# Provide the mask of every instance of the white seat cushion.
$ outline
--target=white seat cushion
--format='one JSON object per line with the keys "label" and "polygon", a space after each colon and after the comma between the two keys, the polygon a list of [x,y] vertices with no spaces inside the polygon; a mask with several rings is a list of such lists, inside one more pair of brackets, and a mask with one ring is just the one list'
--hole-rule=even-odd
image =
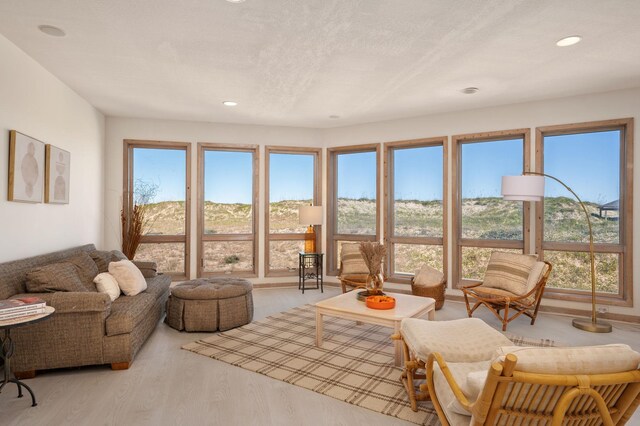
{"label": "white seat cushion", "polygon": [[489,326],[480,319],[474,318],[469,318],[447,321],[430,321],[412,318],[406,318],[401,321],[401,335],[414,355],[425,363],[430,353],[439,352],[447,362],[473,362],[487,360],[491,360],[499,347],[514,344],[501,333]]}
{"label": "white seat cushion", "polygon": [[640,354],[624,344],[610,344],[610,345],[575,347],[530,347],[508,346],[499,348],[496,352],[496,361],[504,361],[506,354],[513,353],[517,358],[516,370],[524,372],[544,374],[606,374],[627,371],[637,369],[640,363]]}
{"label": "white seat cushion", "polygon": [[[434,385],[437,397],[444,411],[447,418],[452,425],[469,425],[471,413],[468,412],[460,406],[443,374],[438,365],[434,362]],[[479,394],[479,390],[476,394],[470,387],[466,385],[468,376],[477,372],[485,372],[485,377],[491,363],[490,359],[485,361],[462,363],[446,363],[455,380],[469,401],[474,402]]]}

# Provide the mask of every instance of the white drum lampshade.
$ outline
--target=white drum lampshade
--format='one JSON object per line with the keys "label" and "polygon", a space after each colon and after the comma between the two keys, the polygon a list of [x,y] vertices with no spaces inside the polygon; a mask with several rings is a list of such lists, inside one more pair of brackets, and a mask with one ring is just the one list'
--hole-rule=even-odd
{"label": "white drum lampshade", "polygon": [[322,206],[299,206],[299,224],[304,225],[322,225]]}
{"label": "white drum lampshade", "polygon": [[504,200],[515,201],[541,201],[544,196],[544,176],[530,175],[522,175],[518,176],[502,176],[502,195]]}

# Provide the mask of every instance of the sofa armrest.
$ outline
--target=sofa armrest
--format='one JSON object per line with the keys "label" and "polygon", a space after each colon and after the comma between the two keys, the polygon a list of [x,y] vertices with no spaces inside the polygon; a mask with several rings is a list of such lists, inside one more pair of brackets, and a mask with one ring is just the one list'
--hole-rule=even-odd
{"label": "sofa armrest", "polygon": [[152,278],[157,276],[157,263],[150,261],[133,261],[134,265],[140,270],[145,278]]}
{"label": "sofa armrest", "polygon": [[38,297],[45,301],[48,306],[53,306],[56,310],[56,314],[69,313],[92,312],[104,312],[109,313],[111,304],[110,298],[106,293],[92,292],[54,292],[50,293],[32,293],[17,295],[12,297]]}

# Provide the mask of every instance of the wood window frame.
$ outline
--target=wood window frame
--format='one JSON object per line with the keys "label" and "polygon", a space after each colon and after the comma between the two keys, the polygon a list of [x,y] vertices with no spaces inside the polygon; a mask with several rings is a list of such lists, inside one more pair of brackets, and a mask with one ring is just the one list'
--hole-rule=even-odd
{"label": "wood window frame", "polygon": [[134,183],[133,164],[133,150],[137,148],[156,149],[179,150],[185,150],[186,171],[185,182],[185,231],[184,235],[146,235],[141,238],[141,243],[184,243],[185,247],[184,270],[184,274],[171,272],[167,273],[174,280],[182,280],[189,279],[190,275],[190,252],[191,230],[191,143],[186,142],[124,139],[123,142],[123,194],[122,201],[124,210],[129,217],[133,203],[133,187]]}
{"label": "wood window frame", "polygon": [[[305,232],[295,233],[270,233],[270,154],[312,155],[314,159],[313,184],[313,203],[316,207],[321,205],[321,201],[322,183],[321,179],[322,163],[322,148],[289,147],[287,146],[265,146],[265,195],[264,202],[265,208],[264,212],[265,234],[265,254],[264,271],[265,277],[275,277],[296,276],[298,272],[279,269],[270,269],[270,241],[305,241]],[[316,250],[322,253],[322,230],[321,225],[316,225]]]}
{"label": "wood window frame", "polygon": [[[338,274],[337,241],[351,241],[355,242],[366,241],[380,241],[380,212],[381,208],[380,185],[381,144],[375,143],[373,144],[367,144],[333,147],[327,149],[327,245],[326,249],[327,253],[327,275],[334,276]],[[376,152],[376,232],[375,236],[369,234],[365,235],[351,234],[338,234],[336,229],[337,223],[336,211],[337,203],[337,156],[343,154],[362,153],[365,152]]]}
{"label": "wood window frame", "polygon": [[[620,210],[623,214],[623,219],[620,223],[620,242],[616,244],[594,243],[594,253],[619,253],[619,289],[618,294],[596,293],[597,303],[629,307],[633,305],[633,141],[634,119],[629,118],[618,119],[536,127],[536,172],[542,173],[544,169],[544,137],[580,133],[586,133],[611,130],[617,130],[621,131],[620,150]],[[544,201],[537,202],[536,229],[536,251],[544,258],[544,250],[579,252],[589,252],[589,243],[581,243],[544,242]],[[567,300],[587,303],[591,303],[591,292],[567,289],[558,289],[547,286],[545,292],[545,298]]]}
{"label": "wood window frame", "polygon": [[530,172],[531,158],[531,128],[525,128],[508,130],[474,133],[452,136],[451,146],[452,168],[452,199],[454,207],[452,211],[452,255],[453,259],[452,270],[453,289],[479,282],[475,280],[462,279],[462,247],[468,247],[502,249],[522,249],[525,254],[530,252],[531,230],[530,222],[531,202],[523,202],[523,240],[499,240],[477,239],[464,239],[461,234],[462,230],[461,222],[462,218],[461,179],[462,175],[461,162],[462,158],[460,154],[461,145],[467,143],[478,143],[519,138],[523,138],[523,171]]}
{"label": "wood window frame", "polygon": [[[233,144],[198,142],[198,210],[197,214],[198,250],[197,277],[232,276],[251,278],[256,278],[258,269],[258,220],[259,216],[258,209],[259,187],[259,146],[250,144]],[[213,234],[205,235],[204,210],[204,180],[205,172],[204,167],[205,151],[248,152],[252,154],[252,220],[252,234]],[[243,241],[252,241],[253,267],[251,271],[213,272],[204,270],[204,242],[241,242]]]}
{"label": "wood window frame", "polygon": [[[384,156],[384,209],[385,215],[384,242],[387,247],[386,268],[391,282],[410,284],[412,276],[407,274],[397,274],[394,269],[395,244],[412,244],[442,246],[443,252],[443,262],[442,269],[445,276],[447,276],[448,252],[447,220],[448,216],[448,169],[447,165],[448,159],[448,151],[447,136],[391,142],[387,142],[383,144]],[[395,149],[430,147],[443,146],[443,198],[442,202],[443,206],[442,237],[400,237],[394,236],[394,197],[394,165],[392,154]]]}

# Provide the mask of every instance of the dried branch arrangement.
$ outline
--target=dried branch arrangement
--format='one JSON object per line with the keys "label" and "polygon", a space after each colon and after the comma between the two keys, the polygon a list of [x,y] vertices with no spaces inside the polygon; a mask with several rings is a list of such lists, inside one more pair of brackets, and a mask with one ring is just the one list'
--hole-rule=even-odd
{"label": "dried branch arrangement", "polygon": [[138,247],[147,227],[148,220],[145,216],[145,205],[134,204],[129,220],[124,209],[121,210],[122,234],[122,251],[128,259],[133,259]]}
{"label": "dried branch arrangement", "polygon": [[141,181],[136,181],[134,192],[134,203],[129,216],[123,207],[121,211],[122,239],[122,252],[128,259],[133,260],[142,238],[149,228],[150,224],[147,210],[148,205],[158,192],[158,185]]}
{"label": "dried branch arrangement", "polygon": [[386,246],[377,242],[360,242],[360,251],[363,257],[364,261],[368,268],[371,275],[379,275],[381,272],[381,266],[386,254]]}

